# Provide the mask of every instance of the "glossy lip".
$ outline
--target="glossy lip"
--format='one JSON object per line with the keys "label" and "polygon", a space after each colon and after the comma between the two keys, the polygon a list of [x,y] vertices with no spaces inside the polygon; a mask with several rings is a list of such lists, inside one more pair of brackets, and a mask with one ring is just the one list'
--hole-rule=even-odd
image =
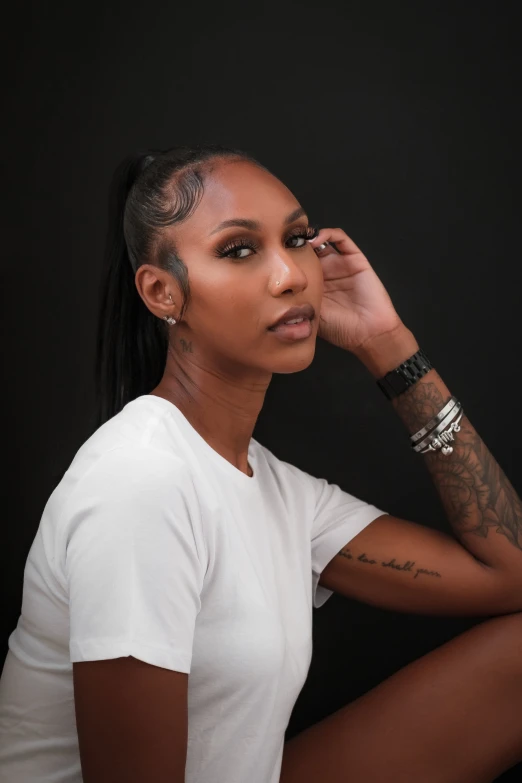
{"label": "glossy lip", "polygon": [[311,321],[315,315],[315,311],[312,305],[308,303],[300,306],[295,306],[289,309],[275,322],[268,327],[268,329],[272,329],[286,321],[301,317],[306,318]]}

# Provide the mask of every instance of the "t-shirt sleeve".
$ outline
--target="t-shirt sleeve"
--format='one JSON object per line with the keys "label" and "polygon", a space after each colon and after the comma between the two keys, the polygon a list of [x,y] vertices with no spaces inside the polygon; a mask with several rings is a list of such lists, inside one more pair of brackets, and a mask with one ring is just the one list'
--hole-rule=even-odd
{"label": "t-shirt sleeve", "polygon": [[353,538],[375,519],[387,512],[343,490],[337,484],[329,483],[326,479],[311,477],[315,498],[315,503],[311,533],[312,585],[313,607],[320,608],[333,593],[324,587],[318,584],[321,573],[334,556]]}
{"label": "t-shirt sleeve", "polygon": [[207,563],[205,542],[200,525],[197,502],[187,469],[176,458],[141,445],[130,451],[118,447],[102,455],[73,489],[66,507],[66,538],[65,573],[69,594],[70,632],[70,661],[74,662],[131,656],[160,667],[190,673],[196,618],[201,607],[200,597]]}

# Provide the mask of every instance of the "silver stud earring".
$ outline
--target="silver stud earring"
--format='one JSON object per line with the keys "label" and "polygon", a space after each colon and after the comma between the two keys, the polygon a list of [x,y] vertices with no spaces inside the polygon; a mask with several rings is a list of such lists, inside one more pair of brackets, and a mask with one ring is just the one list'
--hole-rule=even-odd
{"label": "silver stud earring", "polygon": [[[169,325],[173,325],[177,322],[176,321],[173,317],[167,316],[163,316],[164,320],[166,320]],[[171,302],[173,302],[171,293],[170,295],[169,293],[169,298]]]}

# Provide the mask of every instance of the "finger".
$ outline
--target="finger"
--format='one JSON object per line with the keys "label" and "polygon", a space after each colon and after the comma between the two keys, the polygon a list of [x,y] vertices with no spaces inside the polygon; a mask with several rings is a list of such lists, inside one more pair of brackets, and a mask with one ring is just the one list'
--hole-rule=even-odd
{"label": "finger", "polygon": [[[362,252],[349,236],[341,228],[322,228],[314,239],[307,241],[315,248],[325,242],[331,242],[335,243],[335,248],[339,252],[349,254]],[[326,253],[327,248],[323,249]]]}
{"label": "finger", "polygon": [[313,248],[318,256],[322,257],[324,255],[332,254],[333,251],[335,255],[336,254],[341,254],[341,251],[336,247],[336,243],[332,242],[324,241],[317,246]]}

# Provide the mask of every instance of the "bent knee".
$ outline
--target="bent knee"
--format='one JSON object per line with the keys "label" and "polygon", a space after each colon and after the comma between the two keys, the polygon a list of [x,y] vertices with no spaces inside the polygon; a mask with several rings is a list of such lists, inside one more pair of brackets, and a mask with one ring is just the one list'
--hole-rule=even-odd
{"label": "bent knee", "polygon": [[511,676],[522,675],[522,612],[495,617],[478,624],[471,629],[454,640],[458,644],[461,639],[463,644],[473,643],[474,653],[480,658],[493,663],[496,672]]}

